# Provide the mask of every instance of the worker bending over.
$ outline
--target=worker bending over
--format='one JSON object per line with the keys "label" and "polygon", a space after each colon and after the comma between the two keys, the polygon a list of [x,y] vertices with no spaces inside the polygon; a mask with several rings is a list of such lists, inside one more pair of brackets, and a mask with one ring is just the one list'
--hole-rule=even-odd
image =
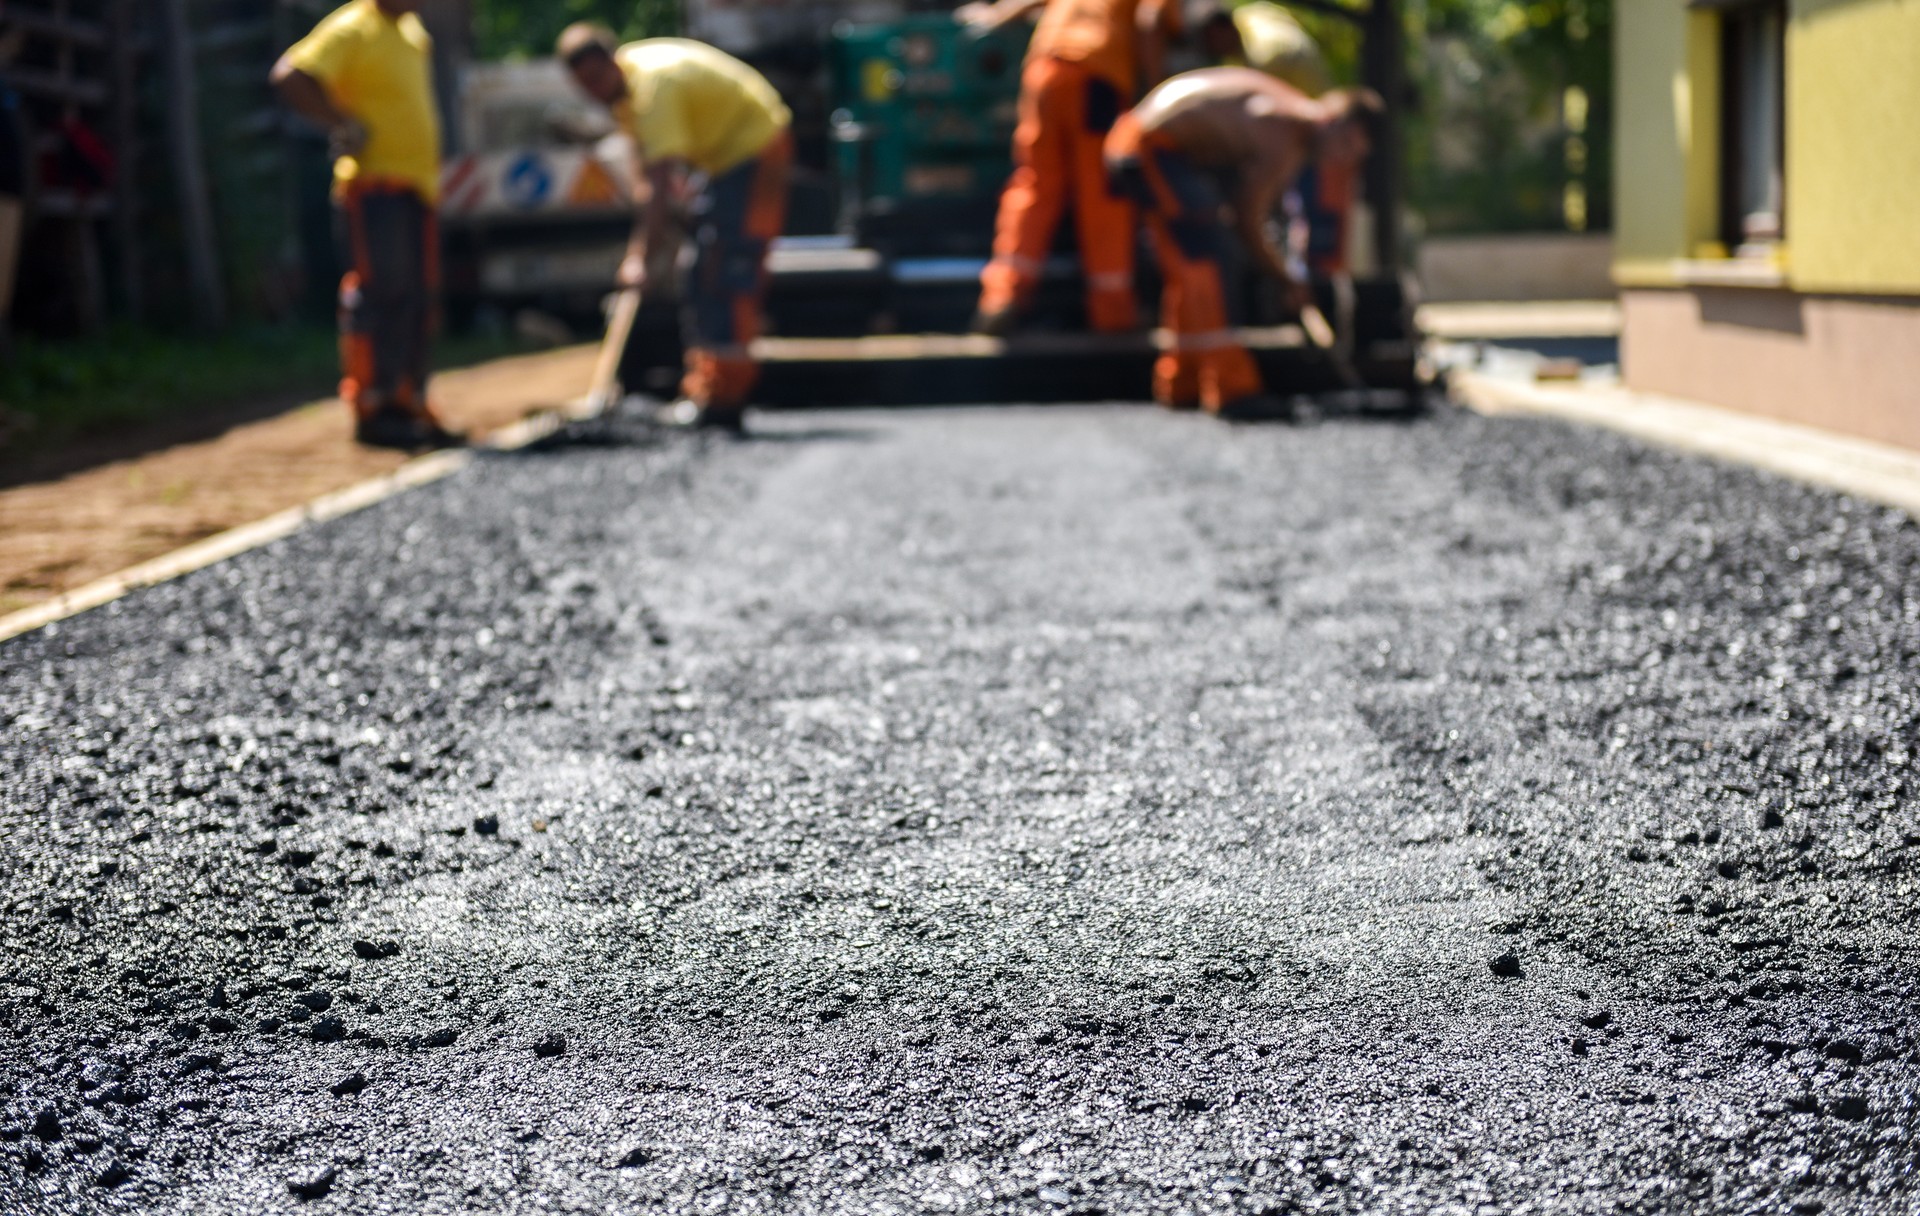
{"label": "worker bending over", "polygon": [[[1319,97],[1332,87],[1332,74],[1320,46],[1290,12],[1269,0],[1253,0],[1230,9],[1216,0],[1203,0],[1187,13],[1203,53],[1221,65],[1251,67],[1287,83],[1309,97]],[[1288,198],[1288,211],[1300,221],[1306,232],[1304,262],[1315,277],[1337,278],[1349,272],[1348,253],[1360,182],[1353,166],[1309,165],[1301,174]]]}
{"label": "worker bending over", "polygon": [[1290,272],[1284,252],[1273,248],[1266,223],[1279,197],[1307,164],[1354,165],[1371,149],[1367,123],[1383,109],[1377,94],[1341,89],[1316,100],[1263,73],[1248,68],[1212,68],[1181,74],[1160,85],[1118,122],[1106,142],[1106,163],[1116,185],[1136,197],[1144,207],[1163,273],[1163,323],[1173,343],[1155,366],[1154,397],[1172,409],[1202,408],[1224,416],[1252,416],[1269,410],[1255,363],[1230,328],[1222,279],[1223,207],[1230,208],[1239,237],[1256,266],[1285,285],[1291,309],[1306,303],[1306,287]]}
{"label": "worker bending over", "polygon": [[1015,170],[1000,199],[992,259],[983,272],[975,330],[999,335],[1009,331],[1038,288],[1044,264],[1068,200],[1073,201],[1091,329],[1108,332],[1136,328],[1139,320],[1133,279],[1135,211],[1131,201],[1110,192],[1101,159],[1102,141],[1143,83],[1149,87],[1159,79],[1165,40],[1182,29],[1179,0],[999,0],[968,5],[956,12],[961,19],[983,29],[996,28],[1044,6],[1024,67],[1013,150]]}
{"label": "worker bending over", "polygon": [[450,445],[460,441],[435,418],[427,399],[432,337],[437,324],[439,259],[436,210],[440,181],[440,130],[432,91],[431,40],[417,14],[423,0],[352,0],[323,20],[275,64],[270,80],[288,105],[327,131],[335,158],[335,195],[343,216],[349,267],[341,284],[339,309],[343,371],[340,393],[355,412],[357,440],[365,444],[406,449]]}
{"label": "worker bending over", "polygon": [[[751,67],[706,44],[682,39],[648,39],[619,47],[608,30],[585,22],[567,28],[557,50],[583,92],[607,106],[633,143],[639,191],[633,237],[620,273],[620,285],[638,290],[670,282],[678,243],[676,210],[684,201],[690,212],[694,252],[683,307],[688,337],[682,400],[668,412],[667,420],[686,425],[740,430],[747,399],[758,374],[749,346],[759,332],[769,246],[783,228],[793,151],[789,111],[772,85]],[[705,177],[705,189],[687,198],[695,171]]]}

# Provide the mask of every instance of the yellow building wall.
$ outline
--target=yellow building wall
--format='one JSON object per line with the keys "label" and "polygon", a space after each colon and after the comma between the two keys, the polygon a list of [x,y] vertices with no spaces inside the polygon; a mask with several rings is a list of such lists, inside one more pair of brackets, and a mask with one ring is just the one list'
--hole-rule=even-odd
{"label": "yellow building wall", "polygon": [[1673,261],[1695,256],[1703,243],[1714,240],[1717,228],[1720,88],[1717,15],[1688,9],[1675,0],[1620,0],[1616,8],[1615,44],[1616,132],[1615,215],[1616,277],[1622,284],[1656,284],[1673,282]]}
{"label": "yellow building wall", "polygon": [[1691,87],[1687,70],[1687,11],[1675,0],[1617,0],[1615,12],[1615,51],[1616,159],[1614,211],[1616,274],[1624,281],[1660,271],[1669,260],[1687,255],[1687,162],[1691,147]]}
{"label": "yellow building wall", "polygon": [[[1786,234],[1788,284],[1798,290],[1834,293],[1920,294],[1920,0],[1790,0],[1786,55]],[[1680,281],[1674,262],[1700,256],[1718,237],[1719,119],[1719,16],[1711,10],[1688,10],[1677,0],[1620,0],[1616,10],[1616,279],[1624,286],[1674,285]]]}
{"label": "yellow building wall", "polygon": [[[1806,291],[1920,294],[1920,0],[1792,0],[1787,38],[1786,135],[1786,232],[1792,286]],[[1635,174],[1631,161],[1620,162],[1627,177]]]}

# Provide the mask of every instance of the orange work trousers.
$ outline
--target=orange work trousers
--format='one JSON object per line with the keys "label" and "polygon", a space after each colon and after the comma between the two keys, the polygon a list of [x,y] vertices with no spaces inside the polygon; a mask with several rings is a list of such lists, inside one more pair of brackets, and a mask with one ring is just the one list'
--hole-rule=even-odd
{"label": "orange work trousers", "polygon": [[339,393],[361,419],[384,407],[424,414],[440,273],[439,238],[435,208],[410,184],[375,180],[352,182],[339,198],[350,265],[340,285],[339,314],[342,375]]}
{"label": "orange work trousers", "polygon": [[1139,323],[1133,280],[1135,209],[1131,201],[1112,192],[1102,162],[1102,143],[1125,104],[1118,86],[1079,63],[1040,55],[1024,68],[1013,151],[1016,168],[1000,199],[993,258],[982,273],[981,313],[994,314],[1026,303],[1037,289],[1046,258],[1069,199],[1073,202],[1091,329],[1109,332],[1131,329]]}
{"label": "orange work trousers", "polygon": [[1216,176],[1193,163],[1176,148],[1141,130],[1131,114],[1120,119],[1106,145],[1106,159],[1116,187],[1135,197],[1142,204],[1162,272],[1162,325],[1170,334],[1171,347],[1155,362],[1154,399],[1171,408],[1204,408],[1215,413],[1230,402],[1260,393],[1263,387],[1256,364],[1231,327],[1226,307],[1223,274],[1224,233],[1219,219],[1225,195]]}
{"label": "orange work trousers", "polygon": [[766,262],[771,243],[784,226],[793,152],[791,135],[783,131],[761,154],[713,178],[694,204],[691,230],[694,252],[684,309],[687,365],[681,392],[697,405],[726,410],[745,405],[759,372],[750,354],[751,343],[759,334],[767,281]]}

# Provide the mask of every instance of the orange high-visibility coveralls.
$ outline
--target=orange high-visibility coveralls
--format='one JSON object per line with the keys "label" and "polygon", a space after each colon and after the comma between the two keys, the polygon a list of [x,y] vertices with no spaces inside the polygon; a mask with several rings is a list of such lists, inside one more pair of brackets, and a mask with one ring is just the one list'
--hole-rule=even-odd
{"label": "orange high-visibility coveralls", "polygon": [[1171,334],[1172,346],[1155,364],[1154,399],[1171,408],[1219,411],[1227,404],[1260,393],[1263,387],[1257,366],[1230,326],[1225,300],[1222,268],[1223,232],[1220,215],[1225,196],[1215,173],[1197,165],[1157,132],[1144,131],[1131,113],[1119,119],[1105,144],[1105,160],[1115,187],[1137,199],[1143,207],[1163,273],[1162,324]]}
{"label": "orange high-visibility coveralls", "polygon": [[1013,151],[1016,168],[1002,196],[996,225],[994,256],[982,274],[981,315],[997,315],[1028,301],[1038,286],[1044,262],[1069,198],[1075,205],[1076,228],[1086,282],[1089,324],[1096,331],[1126,330],[1138,323],[1133,281],[1135,214],[1132,202],[1111,193],[1102,161],[1102,143],[1120,114],[1130,107],[1136,89],[1138,20],[1142,5],[1152,5],[1160,28],[1169,34],[1179,30],[1179,4],[1160,0],[1050,0],[1032,38],[1024,72]]}

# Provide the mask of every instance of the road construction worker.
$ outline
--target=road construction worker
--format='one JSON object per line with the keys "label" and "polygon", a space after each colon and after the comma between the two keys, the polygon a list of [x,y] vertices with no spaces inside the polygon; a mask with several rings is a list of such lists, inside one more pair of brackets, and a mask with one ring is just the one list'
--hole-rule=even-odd
{"label": "road construction worker", "polygon": [[343,217],[349,266],[341,285],[339,309],[343,371],[340,393],[354,411],[357,438],[364,444],[405,449],[451,445],[460,441],[434,415],[427,398],[432,338],[438,320],[439,252],[436,209],[440,182],[440,128],[432,89],[431,40],[418,15],[423,0],[349,0],[282,56],[270,74],[273,85],[291,107],[327,132],[335,159],[335,195]]}
{"label": "road construction worker", "polygon": [[1095,331],[1116,332],[1138,327],[1138,311],[1133,278],[1136,213],[1131,201],[1111,194],[1101,160],[1102,140],[1142,87],[1160,79],[1164,40],[1182,29],[1179,0],[999,0],[969,5],[956,12],[961,19],[982,29],[995,28],[1044,7],[1032,39],[1023,75],[1013,152],[1016,168],[1001,197],[991,261],[984,270],[975,327],[978,332],[1005,334],[1034,295],[1065,206],[1072,201],[1084,276],[1089,326]]}
{"label": "road construction worker", "polygon": [[[670,285],[677,248],[677,211],[683,204],[690,213],[693,259],[685,285],[686,367],[680,400],[664,416],[677,424],[738,430],[758,372],[749,345],[759,333],[769,247],[784,225],[793,152],[789,111],[774,87],[754,69],[709,45],[684,39],[648,39],[620,46],[605,28],[582,22],[563,31],[557,49],[582,91],[607,107],[632,141],[640,190],[633,235],[618,277],[623,287],[645,291],[651,285]],[[705,187],[689,198],[690,175],[696,172],[705,178]]]}
{"label": "road construction worker", "polygon": [[1201,408],[1225,416],[1256,416],[1271,411],[1255,363],[1229,326],[1222,276],[1222,208],[1232,211],[1236,230],[1255,266],[1282,283],[1291,310],[1307,303],[1306,289],[1268,235],[1267,219],[1281,195],[1308,164],[1356,166],[1370,150],[1369,121],[1382,110],[1378,96],[1366,90],[1338,90],[1316,100],[1263,73],[1247,68],[1210,68],[1175,76],[1155,89],[1116,124],[1105,145],[1106,164],[1116,186],[1130,193],[1143,206],[1163,273],[1163,324],[1173,344],[1155,365],[1154,399],[1173,409]]}
{"label": "road construction worker", "polygon": [[[1252,67],[1292,86],[1309,97],[1319,97],[1332,87],[1333,77],[1325,55],[1312,36],[1288,10],[1267,0],[1256,0],[1230,9],[1215,0],[1204,0],[1188,13],[1203,53],[1219,65]],[[1359,185],[1356,169],[1314,164],[1300,174],[1288,210],[1302,222],[1306,235],[1302,255],[1308,269],[1316,276],[1333,277],[1346,274],[1349,237]]]}

